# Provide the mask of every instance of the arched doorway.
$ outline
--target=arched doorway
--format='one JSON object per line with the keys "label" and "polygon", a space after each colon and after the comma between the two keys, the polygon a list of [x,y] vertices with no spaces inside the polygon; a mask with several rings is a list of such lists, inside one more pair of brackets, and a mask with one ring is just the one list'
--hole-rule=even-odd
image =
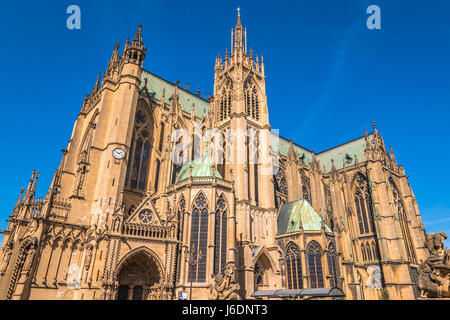
{"label": "arched doorway", "polygon": [[117,300],[137,300],[160,299],[162,298],[162,288],[160,284],[162,279],[161,270],[158,263],[153,256],[144,250],[140,250],[125,258],[122,264],[119,265],[119,269],[117,277],[118,283]]}

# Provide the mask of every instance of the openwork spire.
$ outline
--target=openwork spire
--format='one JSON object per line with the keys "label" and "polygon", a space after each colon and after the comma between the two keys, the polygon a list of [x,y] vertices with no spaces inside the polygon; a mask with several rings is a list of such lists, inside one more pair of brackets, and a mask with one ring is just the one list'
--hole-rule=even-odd
{"label": "openwork spire", "polygon": [[242,50],[244,47],[244,32],[241,20],[240,12],[240,8],[238,7],[237,11],[238,11],[237,21],[236,25],[234,29],[234,50],[237,51]]}
{"label": "openwork spire", "polygon": [[142,24],[139,24],[139,26],[132,43],[133,43],[134,46],[141,46],[143,45],[142,40]]}

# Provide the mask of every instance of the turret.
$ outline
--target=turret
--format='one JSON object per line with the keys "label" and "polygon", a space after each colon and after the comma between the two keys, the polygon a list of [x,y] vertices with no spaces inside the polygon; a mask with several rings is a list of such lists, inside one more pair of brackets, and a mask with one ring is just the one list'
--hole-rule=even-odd
{"label": "turret", "polygon": [[146,52],[147,48],[143,45],[142,38],[142,25],[140,24],[133,40],[129,43],[128,38],[125,46],[124,53],[125,63],[133,63],[138,65],[142,67]]}

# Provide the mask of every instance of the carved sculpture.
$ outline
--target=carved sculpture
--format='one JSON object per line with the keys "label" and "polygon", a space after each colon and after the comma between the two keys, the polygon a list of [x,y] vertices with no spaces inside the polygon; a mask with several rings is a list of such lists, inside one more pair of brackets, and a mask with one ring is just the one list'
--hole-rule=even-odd
{"label": "carved sculpture", "polygon": [[12,253],[12,249],[13,247],[12,243],[9,243],[6,248],[6,252],[4,254],[2,261],[0,275],[4,275],[6,271],[10,261]]}
{"label": "carved sculpture", "polygon": [[210,300],[240,300],[240,296],[237,292],[240,288],[239,284],[236,282],[235,275],[235,267],[233,262],[228,262],[223,271],[216,275],[214,279],[214,284],[210,286]]}
{"label": "carved sculpture", "polygon": [[450,297],[450,250],[444,248],[444,242],[447,238],[446,234],[442,232],[427,235],[426,242],[425,244],[431,255],[427,260],[420,265],[418,286],[423,297],[434,298]]}

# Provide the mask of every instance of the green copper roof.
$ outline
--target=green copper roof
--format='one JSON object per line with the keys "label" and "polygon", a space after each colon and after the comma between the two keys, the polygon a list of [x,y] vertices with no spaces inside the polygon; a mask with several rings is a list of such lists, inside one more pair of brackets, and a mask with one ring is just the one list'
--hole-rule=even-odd
{"label": "green copper roof", "polygon": [[[343,163],[345,162],[347,166],[354,165],[356,160],[359,162],[363,162],[366,160],[365,155],[366,142],[364,136],[316,154],[316,158],[320,163],[321,169],[325,168],[325,172],[330,172],[332,165],[332,159],[337,170],[343,169]],[[279,150],[280,155],[287,156],[289,151],[290,141],[278,135],[274,132],[272,132],[271,141],[272,150],[275,151]],[[303,157],[304,164],[309,164],[312,160],[312,152],[294,143],[293,144],[294,151],[301,157]],[[373,134],[369,134],[370,138]]]}
{"label": "green copper roof", "polygon": [[[320,231],[322,226],[322,219],[315,211],[311,206],[308,201],[303,199],[300,199],[295,201],[284,204],[281,209],[278,217],[277,224],[277,235],[281,235],[299,231],[301,225],[304,231]],[[331,229],[325,224],[325,231],[332,233]]]}
{"label": "green copper roof", "polygon": [[[163,90],[165,90],[165,102],[169,104],[174,92],[175,88],[175,84],[165,80],[155,75],[148,71],[144,70],[141,77],[141,88],[143,88],[145,84],[145,79],[147,79],[147,89],[150,95],[151,95],[158,100],[161,100]],[[191,113],[194,104],[195,108],[194,113],[196,117],[201,118],[204,113],[207,117],[210,105],[207,100],[203,99],[198,96],[179,87],[178,86],[179,102],[182,110],[186,112]]]}
{"label": "green copper roof", "polygon": [[[354,165],[356,160],[360,163],[366,160],[365,156],[366,142],[364,135],[363,137],[353,140],[341,145],[328,150],[322,152],[317,155],[317,160],[319,160],[322,168],[325,166],[326,172],[331,171],[332,163],[332,159],[334,160],[334,164],[337,170],[342,169],[343,167],[343,163],[345,162],[347,166]],[[372,133],[368,136],[371,137]]]}
{"label": "green copper roof", "polygon": [[[212,160],[207,156],[205,155],[193,161],[187,163],[180,169],[178,179],[177,181],[181,181],[185,179],[189,178],[190,172],[190,168],[192,165],[192,177],[212,177],[212,167],[214,164]],[[215,177],[222,179],[221,174],[215,169]]]}

